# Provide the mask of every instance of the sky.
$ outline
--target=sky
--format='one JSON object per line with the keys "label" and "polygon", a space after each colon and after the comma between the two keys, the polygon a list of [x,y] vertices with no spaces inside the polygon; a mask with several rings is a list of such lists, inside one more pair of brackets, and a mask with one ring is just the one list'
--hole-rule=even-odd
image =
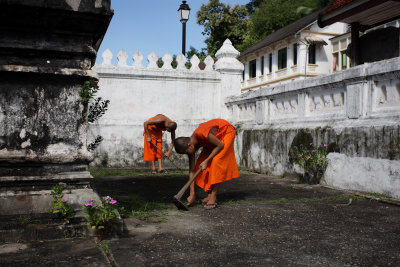
{"label": "sky", "polygon": [[[180,54],[182,49],[182,24],[179,20],[178,9],[182,1],[180,0],[111,0],[111,7],[114,11],[114,15],[108,28],[98,52],[97,61],[98,65],[102,63],[102,53],[108,48],[113,54],[113,64],[117,63],[116,56],[120,50],[125,50],[128,55],[128,66],[133,64],[132,56],[136,51],[140,51],[144,55],[143,64],[147,65],[147,57],[151,52],[155,52],[160,58],[167,53],[171,55]],[[207,4],[209,0],[187,0],[187,3],[191,9],[189,20],[186,25],[186,52],[192,46],[199,50],[206,47],[204,41],[206,37],[202,33],[203,27],[196,23],[196,14],[202,4]],[[237,4],[247,4],[250,0],[220,0],[220,2],[233,6]]]}

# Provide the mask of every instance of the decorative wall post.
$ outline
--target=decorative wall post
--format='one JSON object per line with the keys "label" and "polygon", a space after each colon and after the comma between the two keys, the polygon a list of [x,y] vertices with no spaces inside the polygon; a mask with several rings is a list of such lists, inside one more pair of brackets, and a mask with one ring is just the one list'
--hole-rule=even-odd
{"label": "decorative wall post", "polygon": [[[240,52],[234,48],[230,40],[226,39],[224,42],[222,47],[215,54],[217,61],[214,66],[215,70],[221,73],[221,106],[225,102],[225,98],[229,96],[239,95],[241,92],[241,87],[242,73],[244,69],[243,65],[237,58],[240,54]],[[221,117],[232,121],[232,118],[228,118],[228,112],[227,108],[222,108],[221,113]]]}
{"label": "decorative wall post", "polygon": [[52,1],[39,0],[31,1],[1,1],[0,36],[0,120],[0,215],[35,213],[43,213],[50,207],[52,199],[50,192],[51,187],[60,182],[66,182],[71,190],[65,196],[75,209],[82,207],[83,201],[97,197],[88,183],[92,177],[88,171],[88,164],[92,158],[86,147],[87,143],[86,137],[87,123],[82,105],[78,100],[78,85],[87,80],[97,80],[97,74],[90,69],[95,62],[97,52],[113,14],[110,8],[110,0],[83,1],[79,0],[64,0]]}

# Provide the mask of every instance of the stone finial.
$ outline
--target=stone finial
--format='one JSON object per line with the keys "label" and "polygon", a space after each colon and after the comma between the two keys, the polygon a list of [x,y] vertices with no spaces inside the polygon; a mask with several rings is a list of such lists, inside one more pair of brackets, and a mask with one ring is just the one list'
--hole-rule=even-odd
{"label": "stone finial", "polygon": [[162,58],[163,63],[164,63],[162,67],[162,69],[173,69],[171,64],[173,60],[172,56],[170,54],[166,53]]}
{"label": "stone finial", "polygon": [[198,56],[194,54],[190,60],[191,66],[190,70],[193,71],[198,71],[200,70],[199,65],[200,61],[198,57],[196,57]]}
{"label": "stone finial", "polygon": [[108,49],[107,49],[103,52],[102,56],[103,60],[102,65],[112,65],[111,61],[112,61],[113,56],[112,52]]}
{"label": "stone finial", "polygon": [[128,56],[128,55],[125,50],[121,50],[118,54],[117,56],[118,62],[117,66],[128,66],[127,62]]}
{"label": "stone finial", "polygon": [[157,54],[154,52],[152,52],[147,58],[149,63],[147,67],[148,68],[153,69],[157,69],[159,68],[157,64],[158,58]]}
{"label": "stone finial", "polygon": [[213,57],[207,56],[204,61],[205,65],[204,71],[205,70],[206,71],[211,71],[213,70],[214,60],[211,58]]}
{"label": "stone finial", "polygon": [[142,63],[143,59],[143,56],[140,51],[136,51],[134,55],[133,54],[132,58],[134,62],[133,67],[136,68],[141,68],[143,67]]}
{"label": "stone finial", "polygon": [[240,54],[240,52],[234,48],[230,40],[226,39],[224,42],[222,47],[217,51],[215,55],[218,60],[215,64],[215,70],[222,72],[241,72],[245,69],[244,68],[243,64],[239,61],[238,62],[237,58]]}
{"label": "stone finial", "polygon": [[181,55],[178,55],[176,60],[177,62],[177,68],[175,69],[186,69],[185,62],[186,64],[186,58],[183,54],[179,54]]}

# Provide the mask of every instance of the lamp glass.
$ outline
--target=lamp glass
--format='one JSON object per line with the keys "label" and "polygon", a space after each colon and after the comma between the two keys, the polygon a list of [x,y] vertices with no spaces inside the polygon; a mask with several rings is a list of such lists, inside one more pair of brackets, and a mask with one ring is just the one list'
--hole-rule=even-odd
{"label": "lamp glass", "polygon": [[190,10],[180,9],[179,12],[180,20],[183,21],[187,21],[189,18]]}

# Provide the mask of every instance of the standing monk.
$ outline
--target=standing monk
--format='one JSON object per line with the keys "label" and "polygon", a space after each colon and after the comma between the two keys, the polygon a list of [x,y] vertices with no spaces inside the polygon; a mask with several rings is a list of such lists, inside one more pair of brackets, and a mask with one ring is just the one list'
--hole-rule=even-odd
{"label": "standing monk", "polygon": [[[196,203],[195,188],[195,184],[204,189],[208,196],[203,201],[205,204],[204,208],[209,209],[213,209],[217,207],[217,194],[221,183],[228,180],[239,177],[239,173],[235,157],[234,148],[235,129],[228,121],[221,119],[214,119],[199,125],[191,137],[180,137],[174,140],[174,144],[176,152],[182,154],[187,154],[189,158],[189,180],[199,168],[203,171],[197,177],[194,183],[190,185],[190,193],[187,205],[190,206]],[[201,147],[203,148],[197,160],[195,160],[195,153]]]}
{"label": "standing monk", "polygon": [[[165,130],[171,133],[171,137],[172,141],[168,151],[164,156],[169,157],[173,147],[173,143],[175,138],[175,129],[177,128],[177,124],[167,117],[161,114],[159,114],[144,122],[144,161],[152,161],[152,173],[167,173],[167,171],[162,168],[162,135]],[[158,171],[156,171],[155,161],[158,161]],[[152,144],[154,144],[161,150],[159,150]]]}

